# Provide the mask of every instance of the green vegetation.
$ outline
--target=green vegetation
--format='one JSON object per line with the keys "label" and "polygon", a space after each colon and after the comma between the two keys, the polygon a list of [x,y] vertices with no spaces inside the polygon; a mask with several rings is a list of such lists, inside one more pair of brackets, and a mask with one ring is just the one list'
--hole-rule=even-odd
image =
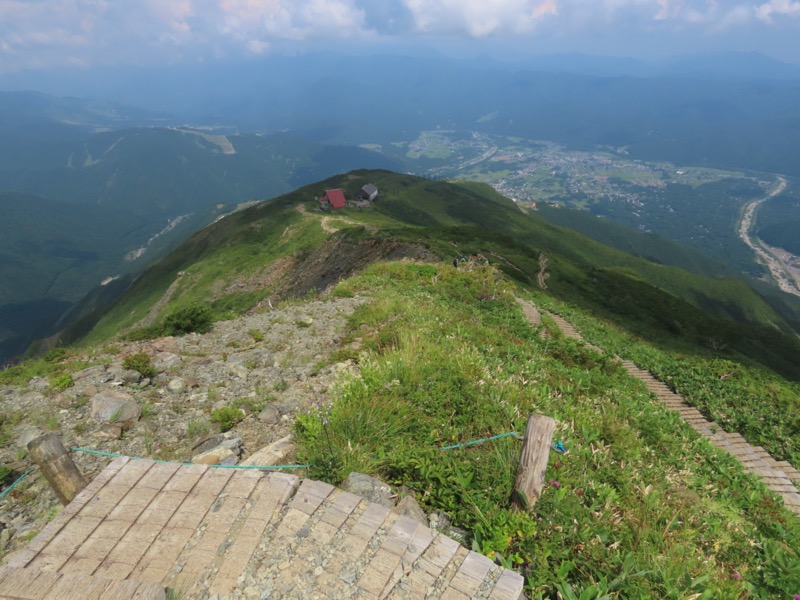
{"label": "green vegetation", "polygon": [[69,356],[69,350],[62,348],[57,348],[38,358],[30,358],[16,365],[0,369],[0,385],[24,385],[35,377],[45,377],[51,379],[51,388],[57,391],[61,391],[72,385],[70,373],[83,368],[88,365],[81,361],[74,361],[70,363],[62,362],[63,359]]}
{"label": "green vegetation", "polygon": [[50,389],[57,393],[61,392],[74,385],[74,382],[71,373],[65,373],[55,377],[51,382]]}
{"label": "green vegetation", "polygon": [[[102,317],[88,339],[103,342],[143,319],[174,283],[162,317],[152,329],[160,334],[250,311],[267,297],[279,307],[326,295],[317,293],[356,271],[329,291],[333,297],[369,296],[354,314],[336,359],[357,361],[360,375],[343,374],[328,396],[297,421],[298,459],[310,465],[310,476],[338,483],[352,470],[370,473],[410,488],[426,509],[446,512],[469,533],[472,547],[527,574],[529,595],[546,598],[739,597],[772,598],[794,593],[800,567],[800,521],[784,510],[778,497],[660,404],[611,358],[616,353],[652,370],[713,418],[797,466],[799,387],[779,374],[800,379],[800,352],[791,305],[778,309],[741,280],[703,278],[711,263],[701,261],[693,273],[634,257],[520,211],[513,203],[481,184],[455,185],[381,171],[360,171],[331,179],[230,216],[192,236],[183,246],[142,275],[112,309]],[[551,456],[544,493],[529,515],[508,508],[521,444],[513,436],[445,451],[439,448],[514,431],[521,432],[530,413],[551,415],[559,424],[556,434],[570,452]],[[310,200],[319,188],[342,187],[350,197],[368,180],[381,189],[381,200],[368,210],[345,209],[338,220],[339,232],[326,234]],[[568,317],[603,354],[563,337],[547,318],[537,332],[525,321],[514,298],[519,294]],[[256,400],[242,399],[212,413],[209,420],[225,432],[273,399],[264,389]],[[66,365],[36,361],[18,367],[24,372],[66,373]],[[451,264],[452,257],[481,253],[492,265]],[[669,253],[655,238],[640,244],[654,255]],[[187,424],[187,435],[194,436],[209,426],[204,419]],[[262,332],[251,329],[248,336],[257,344]],[[542,256],[548,258],[546,273],[539,273]],[[271,391],[284,391],[289,385],[279,381]],[[209,401],[219,400],[219,392],[209,388]],[[531,291],[543,279],[548,289]],[[161,459],[171,451],[153,448]]]}
{"label": "green vegetation", "polygon": [[800,439],[797,434],[800,429],[800,384],[788,381],[765,369],[717,357],[715,352],[695,349],[691,354],[681,353],[673,347],[659,346],[600,322],[574,307],[550,305],[552,309],[563,314],[580,329],[586,339],[649,370],[712,420],[728,431],[737,431],[753,444],[761,446],[777,459],[790,461],[795,467],[800,467]]}
{"label": "green vegetation", "polygon": [[225,432],[230,430],[244,418],[244,413],[240,408],[233,406],[222,407],[211,412],[210,420],[218,425],[221,432]]}
{"label": "green vegetation", "polygon": [[[522,317],[511,288],[488,267],[469,272],[428,265],[387,263],[371,266],[360,276],[341,285],[373,297],[352,316],[347,341],[361,337],[360,375],[343,378],[330,398],[297,420],[298,458],[311,465],[311,475],[337,484],[352,470],[367,472],[410,487],[426,508],[449,512],[457,524],[470,530],[474,548],[526,574],[531,597],[740,597],[777,598],[796,591],[800,541],[800,520],[782,509],[780,502],[727,454],[721,453],[653,399],[641,383],[631,378],[616,363],[562,336],[546,323],[547,336],[538,335]],[[551,453],[544,493],[530,514],[513,512],[508,505],[521,446],[510,436],[480,445],[443,451],[438,448],[511,431],[522,432],[530,413],[546,414],[558,420],[556,439],[562,440],[569,454]]]}
{"label": "green vegetation", "polygon": [[156,376],[157,372],[148,354],[141,352],[126,356],[123,360],[122,363],[123,368],[136,371],[146,378],[152,378]]}
{"label": "green vegetation", "polygon": [[125,336],[128,340],[152,339],[157,337],[183,335],[194,332],[202,333],[209,330],[214,320],[214,314],[210,306],[206,304],[195,303],[174,310],[159,322],[153,325],[135,329]]}
{"label": "green vegetation", "polygon": [[[800,343],[793,332],[800,322],[800,304],[762,295],[740,279],[704,277],[715,270],[713,262],[685,252],[669,266],[645,259],[670,256],[676,247],[653,236],[635,241],[642,258],[607,247],[577,233],[545,222],[535,214],[523,214],[514,203],[483,184],[472,183],[457,185],[382,171],[357,171],[344,176],[338,176],[229,216],[200,232],[138,279],[127,293],[102,319],[86,339],[89,343],[102,342],[144,318],[152,306],[179,277],[176,290],[164,309],[168,313],[215,298],[210,305],[213,319],[229,318],[250,310],[265,298],[292,298],[322,289],[354,268],[387,255],[437,255],[445,261],[479,251],[507,275],[523,285],[535,285],[542,253],[549,259],[547,286],[553,296],[583,307],[642,336],[679,348],[710,345],[718,358],[759,363],[790,377],[800,378]],[[320,188],[341,187],[350,198],[369,180],[381,190],[380,200],[369,210],[348,209],[341,213],[350,222],[330,237],[321,229],[317,215],[306,216],[296,208],[302,204],[307,212],[315,210],[310,201]],[[132,332],[134,337],[166,334],[162,321],[152,327]],[[608,231],[618,249],[626,247],[624,231],[618,228]],[[241,284],[258,278],[266,282],[263,287],[241,291]],[[692,274],[676,266],[692,268]],[[281,277],[267,276],[277,271]]]}

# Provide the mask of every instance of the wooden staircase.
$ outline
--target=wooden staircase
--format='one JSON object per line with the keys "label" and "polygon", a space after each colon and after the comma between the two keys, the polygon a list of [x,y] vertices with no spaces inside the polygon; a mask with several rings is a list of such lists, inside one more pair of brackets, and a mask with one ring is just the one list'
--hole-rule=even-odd
{"label": "wooden staircase", "polygon": [[[325,483],[274,471],[227,469],[117,458],[28,545],[10,557],[0,576],[0,598],[35,600],[69,598],[115,600],[125,598],[164,599],[164,588],[173,588],[184,599],[258,598],[268,591],[284,598],[365,598],[466,600],[470,598],[516,600],[522,596],[523,578],[418,522]],[[66,595],[65,588],[73,588],[78,595]]]}
{"label": "wooden staircase", "polygon": [[[800,494],[796,486],[800,484],[800,472],[786,461],[776,461],[763,447],[750,445],[740,434],[724,432],[719,425],[706,419],[698,409],[687,404],[682,396],[672,391],[666,384],[655,377],[649,371],[639,368],[633,361],[619,359],[630,375],[642,381],[650,391],[654,393],[661,402],[671,409],[677,411],[690,426],[710,440],[713,445],[726,451],[739,460],[747,471],[756,475],[772,490],[781,496],[787,509],[800,514]],[[552,313],[547,313],[566,337],[577,340],[583,339],[575,327],[560,316]],[[531,315],[539,315],[538,311],[528,302],[520,300],[524,314],[534,326],[538,326],[541,321],[539,317],[534,320]],[[587,343],[587,347],[602,353],[600,348]]]}

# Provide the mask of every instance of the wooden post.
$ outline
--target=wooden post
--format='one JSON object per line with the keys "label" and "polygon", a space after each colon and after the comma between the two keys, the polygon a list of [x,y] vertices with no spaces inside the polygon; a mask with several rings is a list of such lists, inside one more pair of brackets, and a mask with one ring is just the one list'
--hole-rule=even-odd
{"label": "wooden post", "polygon": [[518,510],[528,510],[540,497],[545,481],[545,476],[553,434],[555,430],[556,422],[552,418],[540,415],[533,415],[528,418],[521,456],[511,501],[514,508]]}
{"label": "wooden post", "polygon": [[30,457],[40,468],[48,482],[54,490],[62,504],[67,505],[86,485],[83,476],[70,457],[58,436],[54,432],[35,439],[27,444]]}

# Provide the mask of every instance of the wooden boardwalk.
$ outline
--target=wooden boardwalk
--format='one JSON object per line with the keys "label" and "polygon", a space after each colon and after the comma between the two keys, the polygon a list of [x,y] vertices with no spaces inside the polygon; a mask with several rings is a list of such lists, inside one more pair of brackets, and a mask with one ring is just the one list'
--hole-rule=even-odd
{"label": "wooden boardwalk", "polygon": [[[622,364],[629,374],[639,379],[669,408],[678,412],[685,421],[697,431],[709,439],[713,445],[726,451],[742,463],[745,469],[759,477],[769,488],[781,496],[787,509],[800,514],[800,493],[796,487],[800,482],[800,473],[788,462],[775,460],[763,447],[750,445],[740,434],[724,432],[718,424],[706,419],[698,409],[687,404],[681,395],[674,393],[665,383],[660,381],[648,371],[640,368],[631,361],[621,360]],[[567,337],[582,341],[582,337],[575,327],[557,314],[547,313]],[[530,318],[530,309],[536,310],[530,303],[522,302],[524,313],[535,326],[539,324]],[[600,348],[587,344],[592,349],[602,352]],[[530,307],[526,311],[525,304]]]}
{"label": "wooden boardwalk", "polygon": [[174,588],[183,599],[230,598],[260,598],[265,591],[275,591],[280,598],[337,599],[364,598],[465,600],[469,599],[516,600],[522,596],[524,578],[411,519],[326,484],[275,471],[217,469],[201,465],[184,465],[120,458],[115,460],[26,547],[11,556],[0,572],[0,599],[56,599],[107,600],[164,598],[164,588]]}

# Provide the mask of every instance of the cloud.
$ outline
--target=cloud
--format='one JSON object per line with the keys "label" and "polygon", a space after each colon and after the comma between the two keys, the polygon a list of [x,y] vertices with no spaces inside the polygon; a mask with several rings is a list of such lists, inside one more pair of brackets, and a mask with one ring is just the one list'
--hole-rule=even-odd
{"label": "cloud", "polygon": [[756,13],[759,19],[766,22],[771,22],[774,15],[800,16],[800,2],[788,0],[770,0],[772,1],[759,5],[756,9]]}
{"label": "cloud", "polygon": [[119,62],[146,64],[162,61],[203,60],[209,57],[259,55],[290,44],[295,50],[319,41],[351,39],[374,41],[385,39],[397,42],[472,39],[523,39],[547,36],[579,42],[595,37],[640,39],[650,33],[713,36],[739,31],[759,31],[766,36],[770,28],[795,29],[800,21],[800,0],[0,0],[0,72],[58,64],[115,64]]}
{"label": "cloud", "polygon": [[365,12],[356,0],[0,0],[0,71],[34,66],[85,61],[92,63],[113,63],[120,60],[147,63],[159,58],[168,61],[175,58],[264,53],[274,43],[287,40],[302,41],[322,37],[339,39],[359,35],[369,36],[371,32],[365,25]]}
{"label": "cloud", "polygon": [[411,13],[417,31],[425,33],[466,34],[473,37],[485,37],[490,35],[513,34],[520,34],[532,31],[543,18],[558,14],[558,4],[557,0],[494,0],[490,2],[483,0],[404,0],[404,4]]}

